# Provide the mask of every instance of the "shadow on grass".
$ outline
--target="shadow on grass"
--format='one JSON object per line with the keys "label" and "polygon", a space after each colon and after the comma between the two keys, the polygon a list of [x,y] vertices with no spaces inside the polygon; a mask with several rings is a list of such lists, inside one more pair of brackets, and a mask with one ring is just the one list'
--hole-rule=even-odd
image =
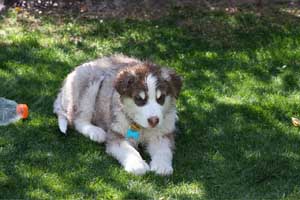
{"label": "shadow on grass", "polygon": [[[168,64],[174,67],[185,77],[185,89],[190,91],[189,95],[182,95],[179,105],[182,110],[179,114],[181,120],[180,125],[182,134],[178,137],[176,154],[174,163],[175,167],[175,175],[169,180],[176,185],[182,182],[197,182],[204,184],[205,198],[230,199],[251,198],[258,199],[283,197],[293,193],[299,194],[300,167],[299,154],[300,137],[289,131],[289,110],[284,110],[279,106],[271,106],[265,110],[264,105],[243,105],[218,102],[214,97],[215,95],[226,94],[230,96],[238,91],[239,85],[233,82],[228,74],[237,72],[253,78],[269,86],[261,88],[265,92],[253,91],[259,94],[270,94],[278,92],[287,95],[299,88],[299,54],[292,51],[298,51],[299,38],[299,19],[293,16],[282,14],[276,18],[267,16],[258,17],[251,13],[224,17],[218,13],[212,14],[206,13],[201,16],[200,24],[194,24],[190,26],[200,26],[196,33],[191,30],[177,29],[177,21],[157,21],[149,23],[145,27],[135,26],[130,26],[129,32],[150,33],[149,39],[139,41],[134,39],[127,40],[115,50],[142,58],[150,57],[164,64]],[[283,81],[282,87],[268,91],[268,87],[272,87],[274,77],[280,77]],[[201,109],[203,104],[209,104],[213,108],[209,111]],[[155,179],[159,187],[164,187],[164,181],[160,179]],[[210,25],[216,25],[219,21],[222,26],[208,27]],[[298,104],[287,108],[299,108]],[[191,99],[195,99],[196,103],[192,106]],[[206,92],[210,89],[218,93]],[[154,30],[157,27],[161,27],[158,31]],[[122,30],[126,33],[126,27]],[[211,78],[206,74],[212,74]],[[196,198],[192,194],[190,198]],[[288,69],[282,68],[287,65]],[[281,104],[285,102],[277,102]]]}
{"label": "shadow on grass", "polygon": [[[189,127],[190,134],[182,134],[177,141],[177,148],[175,160],[176,172],[181,175],[173,180],[176,184],[181,181],[199,181],[205,185],[205,196],[210,199],[218,199],[221,197],[225,199],[241,199],[245,198],[256,199],[270,199],[287,196],[299,187],[300,170],[299,169],[300,162],[298,158],[299,156],[300,137],[297,135],[290,135],[283,130],[278,124],[280,124],[280,119],[272,121],[269,116],[265,116],[265,112],[254,106],[242,105],[233,105],[215,102],[213,110],[209,112],[184,104],[190,108],[180,115],[189,116],[187,121],[185,117],[181,117],[186,127]],[[199,113],[200,111],[205,118],[200,121],[190,113]],[[198,126],[193,125],[197,120]],[[266,112],[272,113],[273,109]]]}
{"label": "shadow on grass", "polygon": [[[39,44],[36,38],[25,39],[11,44],[0,43],[0,78],[1,84],[0,86],[1,96],[28,104],[30,109],[30,118],[25,122],[19,122],[15,125],[1,127],[0,148],[0,158],[1,162],[0,167],[0,198],[35,198],[39,199],[55,197],[60,198],[63,196],[71,198],[102,197],[107,199],[116,198],[116,194],[119,190],[124,191],[124,196],[138,197],[145,199],[151,198],[145,194],[130,189],[127,184],[118,180],[118,176],[113,174],[112,166],[120,166],[113,159],[109,159],[105,152],[104,147],[92,142],[84,137],[76,135],[74,131],[71,131],[70,136],[66,137],[60,134],[57,127],[57,122],[52,112],[52,104],[65,76],[71,69],[68,64],[57,60],[52,54]],[[100,183],[103,188],[96,186]]]}
{"label": "shadow on grass", "polygon": [[[49,198],[58,198],[62,197],[67,198],[99,198],[101,197],[107,199],[116,198],[116,194],[120,191],[124,191],[124,195],[134,195],[140,198],[150,198],[147,194],[139,193],[132,191],[128,188],[127,183],[120,181],[112,169],[112,166],[118,166],[116,162],[110,161],[105,154],[104,147],[96,143],[92,143],[87,139],[72,132],[66,137],[59,134],[55,125],[47,125],[46,121],[40,126],[29,126],[25,124],[21,128],[13,127],[9,127],[11,131],[5,131],[3,138],[11,144],[2,144],[7,150],[7,145],[12,145],[7,154],[2,151],[1,156],[2,162],[0,166],[2,180],[0,180],[1,198],[23,198],[27,197],[40,199]],[[45,115],[43,118],[49,121],[49,116]]]}
{"label": "shadow on grass", "polygon": [[[287,97],[299,88],[299,55],[293,52],[299,43],[299,25],[294,25],[295,17],[283,15],[287,21],[292,20],[291,24],[266,16],[258,17],[253,14],[226,15],[218,13],[201,13],[191,19],[194,24],[179,27],[178,23],[187,16],[175,16],[162,20],[146,22],[112,20],[104,24],[93,21],[83,22],[95,25],[84,37],[93,39],[99,37],[110,39],[114,38],[121,43],[113,48],[113,52],[119,52],[145,59],[149,58],[164,65],[170,65],[184,76],[185,82],[183,93],[178,102],[180,119],[179,127],[182,133],[178,135],[176,153],[174,159],[174,175],[170,177],[158,177],[151,174],[141,178],[133,178],[120,171],[119,164],[105,154],[104,146],[93,143],[81,136],[75,136],[74,130],[67,138],[58,134],[56,119],[51,114],[53,101],[63,79],[73,66],[55,59],[55,57],[38,56],[43,49],[35,39],[13,44],[0,44],[0,69],[7,75],[0,78],[3,82],[0,86],[1,94],[14,99],[21,98],[32,107],[33,115],[28,124],[20,122],[17,126],[13,125],[1,128],[0,152],[1,168],[0,187],[2,198],[23,198],[33,197],[37,198],[58,197],[80,198],[93,197],[113,198],[122,191],[123,199],[148,199],[154,196],[150,193],[155,190],[162,193],[171,188],[167,185],[195,184],[204,190],[202,195],[188,189],[181,192],[175,192],[165,195],[180,199],[206,198],[211,199],[270,199],[299,194],[300,166],[299,154],[300,138],[288,124],[290,109],[300,107],[283,101],[270,105],[263,102],[247,103],[234,103],[219,100],[225,95],[231,96],[239,92],[241,84],[250,78],[266,86],[249,90],[264,99],[264,95],[272,95],[278,91]],[[274,76],[283,79],[283,86],[272,89]],[[145,186],[137,189],[131,188],[130,181],[146,182]],[[82,44],[77,48],[93,55],[89,45]],[[68,47],[63,45],[61,47],[68,52]],[[146,189],[153,183],[155,188]],[[288,104],[285,109],[280,104]]]}

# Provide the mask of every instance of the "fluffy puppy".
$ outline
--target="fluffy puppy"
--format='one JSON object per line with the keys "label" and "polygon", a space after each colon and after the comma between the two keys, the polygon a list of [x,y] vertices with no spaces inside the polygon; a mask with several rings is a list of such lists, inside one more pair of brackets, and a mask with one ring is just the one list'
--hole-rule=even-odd
{"label": "fluffy puppy", "polygon": [[[121,55],[114,55],[109,57],[105,57],[82,65],[77,68],[67,76],[54,104],[54,113],[57,114],[60,131],[66,133],[68,124],[74,126],[76,130],[92,140],[100,143],[106,141],[106,152],[116,158],[128,172],[139,175],[143,174],[150,170],[162,175],[167,175],[172,174],[173,170],[172,165],[172,150],[174,146],[174,139],[175,121],[177,120],[176,109],[176,98],[178,97],[182,84],[181,78],[172,70],[164,67],[159,67],[153,63],[145,62],[132,58]],[[144,144],[151,157],[150,166],[145,162],[137,150],[137,144]]]}

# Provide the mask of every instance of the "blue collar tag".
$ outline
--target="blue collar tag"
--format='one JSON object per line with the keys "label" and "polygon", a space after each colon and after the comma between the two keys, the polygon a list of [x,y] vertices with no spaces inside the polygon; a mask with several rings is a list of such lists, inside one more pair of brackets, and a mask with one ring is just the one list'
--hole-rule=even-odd
{"label": "blue collar tag", "polygon": [[126,135],[126,139],[128,139],[132,138],[136,141],[139,139],[140,133],[137,131],[129,128],[127,131]]}

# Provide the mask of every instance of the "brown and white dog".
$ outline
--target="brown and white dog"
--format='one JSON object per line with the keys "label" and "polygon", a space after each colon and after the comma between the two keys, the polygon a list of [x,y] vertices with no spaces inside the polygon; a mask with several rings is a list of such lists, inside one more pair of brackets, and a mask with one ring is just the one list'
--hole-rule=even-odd
{"label": "brown and white dog", "polygon": [[[172,163],[172,150],[174,146],[174,140],[175,122],[177,119],[175,103],[180,91],[182,84],[181,78],[171,69],[160,67],[152,63],[146,62],[120,55],[109,56],[81,65],[68,75],[54,104],[54,111],[58,117],[58,121],[61,132],[66,133],[68,125],[73,125],[76,130],[92,140],[100,143],[106,141],[106,151],[120,162],[124,167],[126,171],[140,175],[145,173],[149,170],[154,171],[158,174],[163,175],[168,175],[173,172]],[[150,167],[143,159],[136,148],[138,144],[144,144],[151,157]]]}

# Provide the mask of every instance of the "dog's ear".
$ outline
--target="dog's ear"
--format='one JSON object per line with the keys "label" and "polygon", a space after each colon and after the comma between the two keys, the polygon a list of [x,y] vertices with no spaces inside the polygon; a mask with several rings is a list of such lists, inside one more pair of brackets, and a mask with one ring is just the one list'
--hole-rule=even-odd
{"label": "dog's ear", "polygon": [[164,67],[162,68],[161,69],[161,74],[163,78],[168,84],[171,94],[176,98],[178,98],[180,92],[182,87],[182,79],[174,70]]}
{"label": "dog's ear", "polygon": [[114,82],[114,86],[117,91],[120,95],[125,95],[125,94],[129,95],[131,86],[132,86],[135,81],[135,75],[131,73],[132,72],[125,70],[123,70],[118,73]]}

